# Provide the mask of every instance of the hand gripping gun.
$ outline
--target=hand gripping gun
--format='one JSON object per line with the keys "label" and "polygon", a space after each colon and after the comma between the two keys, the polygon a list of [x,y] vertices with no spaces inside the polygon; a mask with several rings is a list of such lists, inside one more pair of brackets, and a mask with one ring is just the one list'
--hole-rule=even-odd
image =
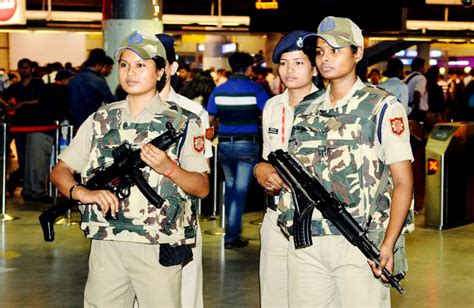
{"label": "hand gripping gun", "polygon": [[[147,165],[140,158],[141,149],[133,150],[127,142],[112,151],[112,155],[114,159],[113,163],[108,166],[102,166],[92,171],[94,174],[85,184],[86,188],[93,190],[108,190],[112,192],[121,200],[127,198],[130,194],[130,189],[134,184],[147,199],[151,204],[160,209],[164,201],[148,183],[143,176],[141,169]],[[53,206],[42,213],[39,218],[43,231],[45,241],[54,241],[54,221],[68,210],[72,208],[75,204],[74,202],[67,202]],[[166,152],[169,147],[180,139],[183,133],[177,133],[170,122],[166,123],[167,131],[154,139],[149,143]]]}
{"label": "hand gripping gun", "polygon": [[[281,150],[277,150],[270,153],[268,157],[269,161],[275,168],[284,181],[290,186],[295,206],[293,226],[293,232],[295,247],[297,249],[307,247],[312,245],[311,221],[314,208],[320,211],[323,217],[331,222],[351,244],[355,246],[370,260],[374,261],[377,266],[380,264],[380,252],[376,246],[368,239],[366,232],[349,213],[346,209],[346,205],[338,200],[334,194],[328,192],[316,178],[311,175],[295,156]],[[405,290],[398,281],[404,278],[399,275],[392,275],[385,267],[382,272],[392,287],[396,288],[400,294],[404,294]]]}

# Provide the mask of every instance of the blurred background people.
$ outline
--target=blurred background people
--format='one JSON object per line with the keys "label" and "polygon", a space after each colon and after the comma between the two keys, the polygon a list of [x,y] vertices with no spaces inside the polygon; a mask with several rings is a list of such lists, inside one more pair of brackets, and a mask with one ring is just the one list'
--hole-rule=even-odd
{"label": "blurred background people", "polygon": [[411,109],[408,108],[409,90],[407,84],[402,81],[404,78],[403,74],[403,70],[404,66],[401,60],[397,58],[390,58],[387,63],[386,70],[383,74],[388,78],[379,84],[380,87],[385,89],[393,93],[402,104],[409,115]]}

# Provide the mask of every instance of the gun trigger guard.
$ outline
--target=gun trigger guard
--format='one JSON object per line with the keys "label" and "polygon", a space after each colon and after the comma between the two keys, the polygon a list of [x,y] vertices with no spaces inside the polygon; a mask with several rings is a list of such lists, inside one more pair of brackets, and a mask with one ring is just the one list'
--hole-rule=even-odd
{"label": "gun trigger guard", "polygon": [[118,196],[120,200],[122,200],[126,198],[130,195],[130,186],[126,187],[122,189],[118,192]]}

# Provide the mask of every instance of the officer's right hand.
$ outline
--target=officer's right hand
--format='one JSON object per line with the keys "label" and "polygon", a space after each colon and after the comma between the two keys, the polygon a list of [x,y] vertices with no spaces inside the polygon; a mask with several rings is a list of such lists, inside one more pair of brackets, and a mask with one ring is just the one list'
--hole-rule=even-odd
{"label": "officer's right hand", "polygon": [[116,214],[119,210],[119,200],[116,195],[111,192],[107,190],[90,190],[86,188],[81,186],[73,191],[74,194],[73,199],[80,201],[83,204],[98,204],[104,217],[105,217],[110,208],[111,216],[115,218]]}
{"label": "officer's right hand", "polygon": [[273,192],[277,192],[284,188],[288,192],[290,189],[284,182],[278,174],[275,168],[270,164],[265,162],[261,162],[256,165],[254,170],[254,174],[259,184],[267,190]]}

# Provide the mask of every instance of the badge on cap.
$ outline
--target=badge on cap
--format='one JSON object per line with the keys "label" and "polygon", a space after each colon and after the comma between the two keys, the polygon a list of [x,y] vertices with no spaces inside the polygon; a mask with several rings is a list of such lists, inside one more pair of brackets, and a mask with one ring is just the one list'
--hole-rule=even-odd
{"label": "badge on cap", "polygon": [[404,132],[405,128],[404,122],[402,117],[396,117],[391,119],[390,120],[391,127],[392,133],[393,133],[398,136],[399,136]]}
{"label": "badge on cap", "polygon": [[321,22],[321,23],[318,30],[320,32],[329,32],[335,29],[336,25],[335,20],[329,17],[327,18]]}
{"label": "badge on cap", "polygon": [[128,39],[128,43],[131,44],[139,44],[143,43],[144,39],[142,35],[137,31],[136,30]]}
{"label": "badge on cap", "polygon": [[302,37],[298,37],[298,40],[297,38],[296,44],[298,48],[302,48],[304,45],[304,41]]}
{"label": "badge on cap", "polygon": [[200,135],[202,136],[195,136],[193,139],[193,145],[196,152],[202,152],[204,149],[204,136]]}

